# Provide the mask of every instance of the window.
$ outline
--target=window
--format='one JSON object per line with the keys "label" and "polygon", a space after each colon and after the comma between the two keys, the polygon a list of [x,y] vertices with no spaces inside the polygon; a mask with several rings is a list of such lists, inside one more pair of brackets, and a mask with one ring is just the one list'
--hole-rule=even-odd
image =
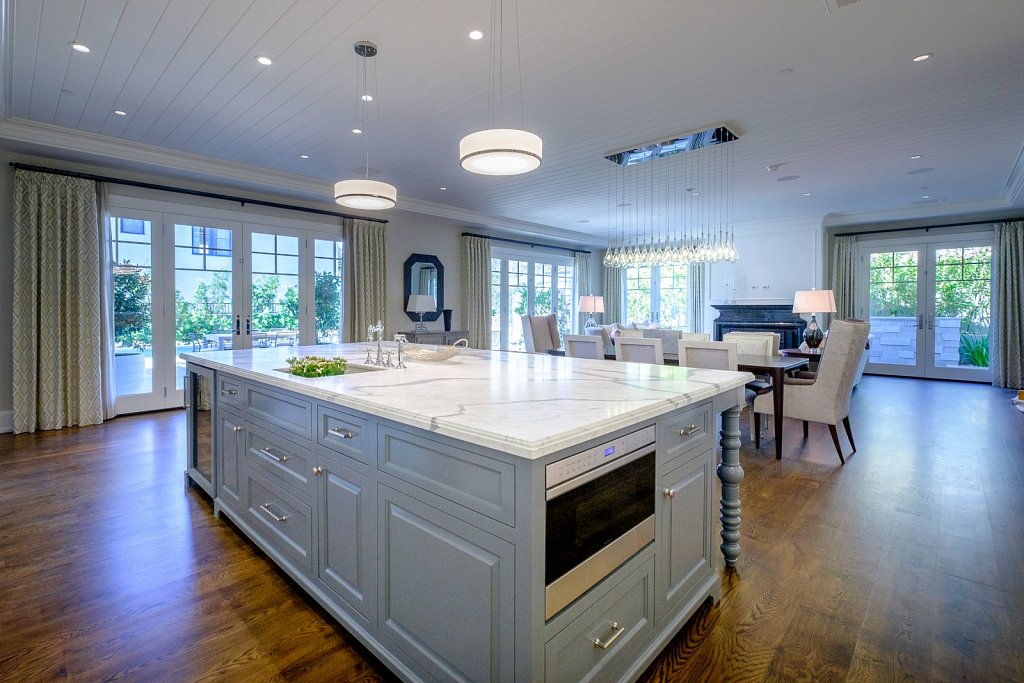
{"label": "window", "polygon": [[232,248],[231,243],[232,231],[222,229],[197,226],[192,226],[192,253],[196,255],[219,256],[225,256],[230,257]]}
{"label": "window", "polygon": [[687,327],[687,266],[646,266],[625,269],[625,286],[626,322],[633,323],[657,324],[667,327]]}
{"label": "window", "polygon": [[572,258],[550,255],[522,254],[494,249],[491,260],[492,348],[504,350],[525,350],[521,316],[556,314],[560,337],[572,333],[575,295],[574,283],[575,269]]}

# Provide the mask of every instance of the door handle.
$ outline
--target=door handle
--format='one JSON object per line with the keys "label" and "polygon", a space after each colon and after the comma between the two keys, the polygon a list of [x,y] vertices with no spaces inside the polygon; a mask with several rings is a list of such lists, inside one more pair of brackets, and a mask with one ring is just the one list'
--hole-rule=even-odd
{"label": "door handle", "polygon": [[237,314],[235,320],[235,330],[234,332],[236,336],[240,336],[241,332],[241,318],[240,314]]}
{"label": "door handle", "polygon": [[246,316],[246,336],[251,336],[251,320],[250,316]]}
{"label": "door handle", "polygon": [[936,314],[932,313],[928,315],[928,329],[933,331],[934,327],[935,315]]}
{"label": "door handle", "polygon": [[917,324],[918,329],[924,329],[924,314],[919,314],[918,317],[918,326]]}

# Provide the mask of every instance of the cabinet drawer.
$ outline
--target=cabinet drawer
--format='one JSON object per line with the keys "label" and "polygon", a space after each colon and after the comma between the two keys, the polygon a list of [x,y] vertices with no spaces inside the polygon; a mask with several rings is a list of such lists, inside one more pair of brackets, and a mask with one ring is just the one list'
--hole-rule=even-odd
{"label": "cabinet drawer", "polygon": [[218,374],[216,383],[218,400],[221,405],[229,406],[239,410],[242,408],[244,396],[243,391],[243,382],[236,378]]}
{"label": "cabinet drawer", "polygon": [[545,671],[547,681],[573,681],[612,680],[618,677],[621,669],[631,663],[629,653],[646,642],[653,629],[653,561],[648,559],[613,587],[602,597],[545,644]]}
{"label": "cabinet drawer", "polygon": [[367,420],[345,412],[322,406],[317,407],[317,430],[316,440],[321,445],[367,464],[369,460],[366,451],[368,445],[372,443],[368,434],[369,424]]}
{"label": "cabinet drawer", "polygon": [[515,469],[513,465],[461,449],[443,442],[384,427],[381,431],[378,453],[378,469],[467,508],[514,527],[515,517]]}
{"label": "cabinet drawer", "polygon": [[715,423],[710,404],[706,403],[683,411],[662,420],[659,424],[659,443],[664,449],[667,459],[673,458],[695,448],[701,447],[712,441]]}
{"label": "cabinet drawer", "polygon": [[251,422],[246,422],[246,438],[245,461],[248,467],[284,484],[310,503],[315,495],[313,475],[313,456],[309,450],[256,425]]}
{"label": "cabinet drawer", "polygon": [[247,515],[264,542],[309,575],[312,571],[312,513],[310,507],[285,491],[279,486],[250,472],[247,478]]}
{"label": "cabinet drawer", "polygon": [[310,401],[288,394],[257,386],[247,386],[246,405],[250,418],[256,417],[291,434],[307,439],[312,440],[312,405]]}

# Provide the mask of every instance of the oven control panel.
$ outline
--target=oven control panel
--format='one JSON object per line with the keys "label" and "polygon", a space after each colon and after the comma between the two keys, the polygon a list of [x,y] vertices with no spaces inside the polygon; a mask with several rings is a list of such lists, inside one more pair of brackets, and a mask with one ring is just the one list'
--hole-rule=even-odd
{"label": "oven control panel", "polygon": [[656,437],[656,427],[652,425],[635,432],[630,433],[611,441],[591,448],[547,465],[545,469],[545,488],[549,489],[578,476],[646,446],[654,444]]}

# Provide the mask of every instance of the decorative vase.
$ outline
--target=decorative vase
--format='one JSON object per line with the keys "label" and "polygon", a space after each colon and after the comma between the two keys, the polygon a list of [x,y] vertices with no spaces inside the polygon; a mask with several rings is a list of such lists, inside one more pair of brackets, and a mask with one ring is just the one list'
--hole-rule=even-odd
{"label": "decorative vase", "polygon": [[443,309],[442,313],[443,317],[444,331],[451,331],[452,327],[452,317],[453,309]]}

